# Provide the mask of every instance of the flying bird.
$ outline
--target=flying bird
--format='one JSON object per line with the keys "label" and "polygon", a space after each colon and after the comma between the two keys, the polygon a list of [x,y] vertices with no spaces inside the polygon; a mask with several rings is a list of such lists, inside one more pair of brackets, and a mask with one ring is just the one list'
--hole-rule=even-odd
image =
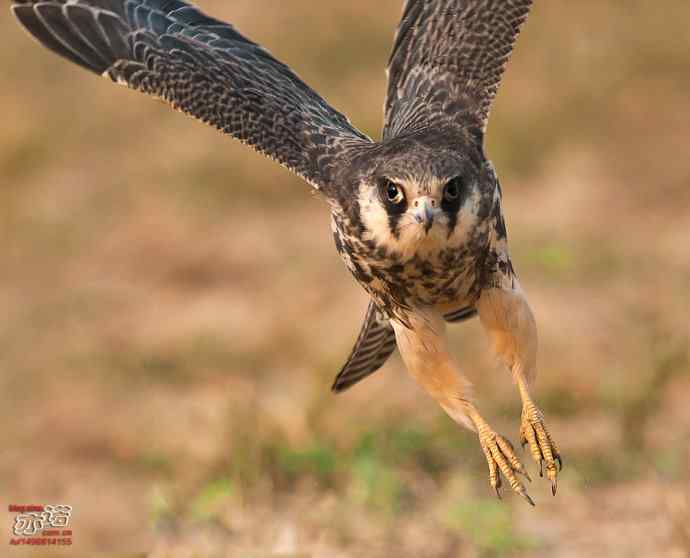
{"label": "flying bird", "polygon": [[389,62],[382,140],[374,141],[361,132],[286,66],[229,24],[209,16],[182,0],[14,0],[11,8],[21,24],[45,47],[90,71],[157,98],[247,144],[301,176],[330,206],[334,243],[349,270],[371,298],[360,334],[332,389],[339,393],[378,370],[397,347],[409,372],[454,420],[475,432],[488,464],[490,483],[498,496],[504,479],[512,490],[533,504],[520,475],[530,478],[509,440],[497,433],[481,415],[467,380],[449,352],[445,325],[479,316],[496,353],[511,372],[522,401],[520,439],[555,490],[562,457],[529,390],[537,367],[537,333],[535,320],[510,258],[499,179],[485,152],[484,139],[490,109],[515,42],[531,8],[532,0],[406,0]]}

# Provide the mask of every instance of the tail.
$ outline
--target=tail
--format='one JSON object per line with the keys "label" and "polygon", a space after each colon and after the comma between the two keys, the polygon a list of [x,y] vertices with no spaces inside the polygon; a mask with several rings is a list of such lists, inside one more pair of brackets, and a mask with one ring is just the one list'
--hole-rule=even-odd
{"label": "tail", "polygon": [[396,348],[396,340],[394,331],[387,317],[383,315],[372,301],[369,305],[362,328],[354,347],[346,363],[336,378],[332,387],[332,392],[339,393],[347,389],[378,370],[386,361]]}

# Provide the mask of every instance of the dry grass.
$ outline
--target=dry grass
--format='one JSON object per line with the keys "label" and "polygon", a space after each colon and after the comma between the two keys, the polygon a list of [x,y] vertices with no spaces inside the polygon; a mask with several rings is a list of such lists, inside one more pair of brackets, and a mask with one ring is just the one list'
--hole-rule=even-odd
{"label": "dry grass", "polygon": [[[75,507],[73,556],[136,556],[150,549],[153,557],[299,557],[678,556],[690,554],[690,395],[688,310],[690,306],[690,127],[687,31],[690,9],[684,0],[611,2],[538,2],[494,110],[488,148],[502,178],[514,258],[539,319],[541,344],[538,396],[567,459],[557,499],[542,481],[532,486],[536,510],[511,497],[499,505],[489,494],[485,466],[474,438],[451,423],[406,375],[398,358],[361,386],[336,399],[327,390],[356,333],[367,302],[331,248],[327,210],[299,180],[242,147],[144,97],[106,84],[34,47],[7,14],[0,19],[3,124],[0,130],[0,402],[2,408],[0,498],[4,502],[67,502]],[[232,22],[286,61],[369,134],[378,135],[387,54],[400,0],[319,5],[303,0],[282,3],[202,1],[204,8]],[[519,412],[516,391],[489,356],[477,323],[452,329],[459,358],[474,379],[483,410],[515,441]]]}

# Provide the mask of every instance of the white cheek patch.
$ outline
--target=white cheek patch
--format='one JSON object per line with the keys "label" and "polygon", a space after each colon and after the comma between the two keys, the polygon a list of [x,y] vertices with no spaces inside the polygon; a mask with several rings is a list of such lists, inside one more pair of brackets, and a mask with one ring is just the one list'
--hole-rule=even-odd
{"label": "white cheek patch", "polygon": [[375,190],[365,185],[361,185],[358,199],[360,210],[360,216],[366,229],[364,236],[364,240],[371,240],[391,246],[393,242],[397,242],[390,230],[390,224],[388,215],[385,209],[382,205]]}
{"label": "white cheek patch", "polygon": [[385,247],[389,250],[396,252],[404,258],[410,258],[419,253],[421,245],[427,240],[431,241],[431,235],[427,238],[422,226],[418,224],[410,214],[406,213],[400,216],[397,226],[397,236],[392,232],[388,213],[382,204],[375,189],[364,184],[360,187],[359,202],[361,219],[366,229],[364,240],[374,241],[377,245]]}

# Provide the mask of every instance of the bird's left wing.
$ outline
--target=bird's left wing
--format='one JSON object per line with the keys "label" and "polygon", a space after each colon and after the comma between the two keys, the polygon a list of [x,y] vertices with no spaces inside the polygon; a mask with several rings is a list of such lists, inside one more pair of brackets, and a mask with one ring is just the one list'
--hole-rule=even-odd
{"label": "bird's left wing", "polygon": [[132,88],[162,99],[174,107],[240,140],[292,170],[318,189],[328,185],[336,168],[348,159],[348,153],[370,144],[370,140],[351,125],[345,116],[334,109],[289,69],[260,46],[241,35],[230,25],[205,15],[196,8],[180,0],[13,0],[12,9],[23,26],[47,48],[83,67]]}
{"label": "bird's left wing", "polygon": [[427,128],[464,130],[481,137],[486,126],[490,108],[520,29],[528,15],[533,0],[406,0],[388,67],[389,82],[385,107],[384,139],[423,130]]}

